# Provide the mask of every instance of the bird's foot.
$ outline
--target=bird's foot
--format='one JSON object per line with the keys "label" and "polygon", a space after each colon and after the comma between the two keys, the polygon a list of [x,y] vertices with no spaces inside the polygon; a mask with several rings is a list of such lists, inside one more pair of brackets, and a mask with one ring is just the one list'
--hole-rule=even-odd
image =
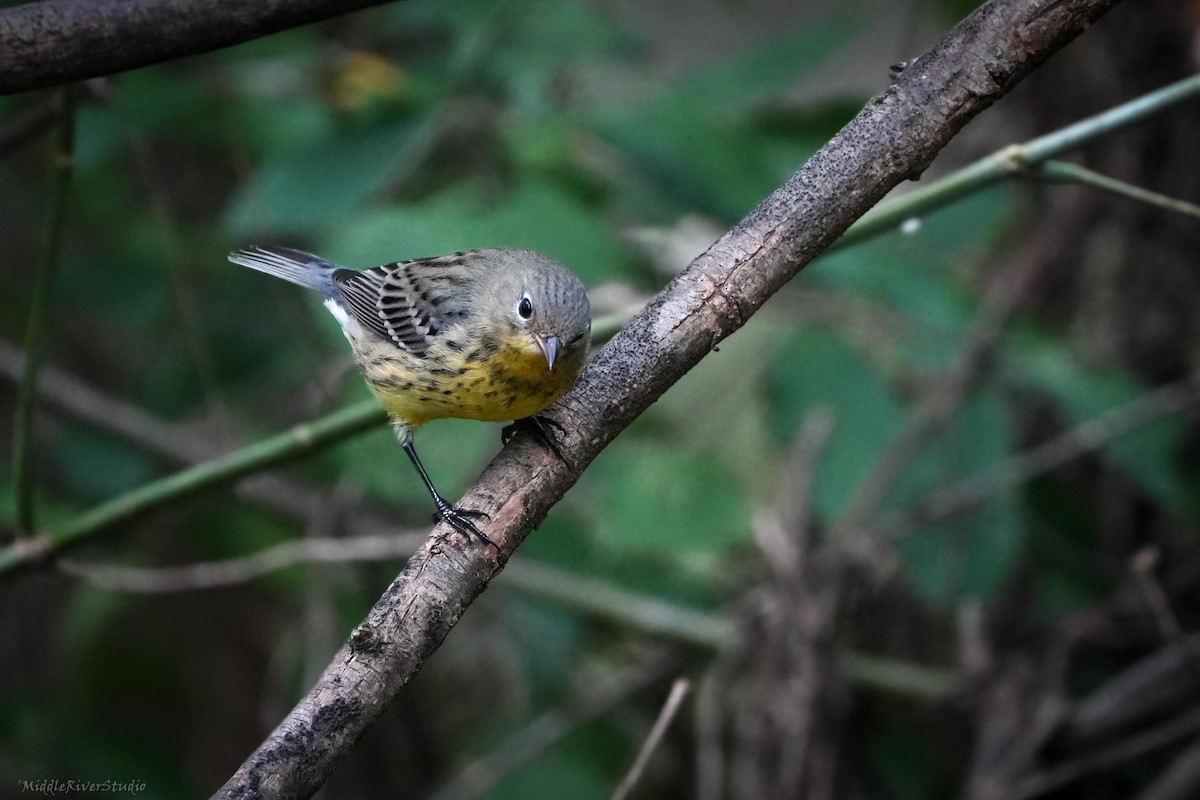
{"label": "bird's foot", "polygon": [[536,415],[517,420],[501,430],[502,444],[507,445],[519,430],[526,430],[550,450],[570,468],[570,463],[563,455],[551,431],[551,427],[560,433],[565,433],[565,428],[557,421],[549,416],[541,415]]}
{"label": "bird's foot", "polygon": [[471,518],[490,518],[488,514],[482,511],[459,508],[449,504],[439,498],[434,518],[435,522],[443,519],[462,534],[474,537],[498,550],[500,549],[492,540],[477,527]]}

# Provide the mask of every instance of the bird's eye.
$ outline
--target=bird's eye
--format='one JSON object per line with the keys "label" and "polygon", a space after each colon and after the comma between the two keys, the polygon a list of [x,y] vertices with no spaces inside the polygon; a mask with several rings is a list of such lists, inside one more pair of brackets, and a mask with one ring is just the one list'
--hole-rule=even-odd
{"label": "bird's eye", "polygon": [[533,311],[532,302],[528,295],[523,295],[519,302],[517,310],[519,316],[523,319],[529,319],[532,315]]}

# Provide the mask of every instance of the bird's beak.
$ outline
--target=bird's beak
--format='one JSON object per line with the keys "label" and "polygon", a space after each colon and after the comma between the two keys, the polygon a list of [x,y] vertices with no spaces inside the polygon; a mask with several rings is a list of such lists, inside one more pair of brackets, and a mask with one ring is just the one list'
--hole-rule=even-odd
{"label": "bird's beak", "polygon": [[545,339],[536,336],[536,341],[544,356],[548,365],[549,370],[552,371],[562,342],[558,336],[552,336]]}

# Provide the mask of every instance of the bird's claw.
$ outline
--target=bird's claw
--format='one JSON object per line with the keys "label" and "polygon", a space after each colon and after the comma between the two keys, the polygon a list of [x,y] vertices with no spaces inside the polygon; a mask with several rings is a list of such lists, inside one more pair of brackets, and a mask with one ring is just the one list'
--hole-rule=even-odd
{"label": "bird's claw", "polygon": [[551,417],[543,415],[536,415],[517,420],[501,430],[502,444],[507,445],[520,430],[526,430],[548,448],[565,464],[571,468],[570,462],[563,455],[550,430],[552,428],[563,434],[566,430],[563,425]]}
{"label": "bird's claw", "polygon": [[477,527],[471,518],[480,518],[491,519],[486,512],[475,510],[459,508],[444,502],[437,505],[437,511],[435,515],[435,521],[440,519],[445,521],[462,534],[474,537],[482,542],[499,550],[498,546],[485,534]]}

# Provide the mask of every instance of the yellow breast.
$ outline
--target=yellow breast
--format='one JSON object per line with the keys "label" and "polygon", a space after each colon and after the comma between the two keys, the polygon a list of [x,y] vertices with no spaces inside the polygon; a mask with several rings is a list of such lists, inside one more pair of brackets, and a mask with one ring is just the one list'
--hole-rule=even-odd
{"label": "yellow breast", "polygon": [[419,358],[393,347],[383,353],[359,354],[364,377],[384,408],[393,418],[417,427],[433,419],[450,417],[491,421],[515,420],[537,414],[564,394],[576,379],[582,366],[582,359],[557,363],[551,372],[542,354],[512,343],[506,344],[490,341],[469,348],[455,349],[441,344]]}

